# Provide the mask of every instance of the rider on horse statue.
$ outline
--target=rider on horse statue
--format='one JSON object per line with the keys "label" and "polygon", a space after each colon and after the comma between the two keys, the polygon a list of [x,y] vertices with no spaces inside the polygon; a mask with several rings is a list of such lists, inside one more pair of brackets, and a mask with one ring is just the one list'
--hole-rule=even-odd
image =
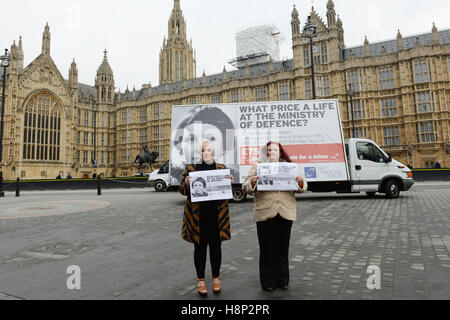
{"label": "rider on horse statue", "polygon": [[137,156],[133,164],[139,161],[139,172],[141,172],[142,166],[146,163],[148,163],[150,166],[151,171],[153,171],[152,168],[152,164],[155,163],[157,158],[158,158],[159,154],[157,151],[149,152],[147,144],[142,146],[144,151],[144,152],[138,155]]}

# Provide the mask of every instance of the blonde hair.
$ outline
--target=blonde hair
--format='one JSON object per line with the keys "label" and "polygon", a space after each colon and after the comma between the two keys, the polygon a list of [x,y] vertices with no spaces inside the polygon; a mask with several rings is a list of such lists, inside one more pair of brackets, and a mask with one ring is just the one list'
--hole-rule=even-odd
{"label": "blonde hair", "polygon": [[215,150],[214,146],[211,141],[207,139],[203,139],[201,144],[200,151],[201,155],[203,152],[204,148],[206,145],[210,145],[212,149],[214,156],[215,154]]}

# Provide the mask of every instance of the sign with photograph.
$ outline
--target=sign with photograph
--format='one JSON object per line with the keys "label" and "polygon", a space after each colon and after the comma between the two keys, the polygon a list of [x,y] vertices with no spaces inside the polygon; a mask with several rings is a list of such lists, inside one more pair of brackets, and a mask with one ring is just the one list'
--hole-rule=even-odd
{"label": "sign with photograph", "polygon": [[281,143],[290,160],[298,165],[300,175],[310,182],[341,181],[348,180],[349,175],[346,164],[346,156],[338,100],[316,100],[261,102],[246,103],[173,106],[172,111],[172,126],[170,168],[171,185],[175,186],[180,185],[183,172],[188,164],[201,163],[200,148],[203,139],[209,139],[214,146],[216,163],[224,164],[230,171],[236,183],[242,183],[247,176],[252,166],[258,163],[261,150],[269,141]]}
{"label": "sign with photograph", "polygon": [[241,180],[247,176],[251,167],[259,161],[261,148],[271,141],[280,143],[292,162],[297,164],[301,174],[308,181],[314,182],[323,181],[345,181],[348,177],[346,158],[339,108],[337,100],[304,100],[300,101],[288,101],[249,103],[242,103],[236,106],[239,114],[239,125],[238,142],[240,158],[239,160]]}
{"label": "sign with photograph", "polygon": [[170,171],[171,185],[175,186],[180,185],[183,173],[187,164],[196,164],[201,163],[200,147],[203,139],[208,139],[213,145],[215,154],[214,157],[216,163],[223,164],[229,169],[235,181],[240,182],[237,139],[237,134],[238,116],[236,112],[236,106],[232,105],[195,105],[193,106],[173,106],[172,111],[171,151],[170,162]]}
{"label": "sign with photograph", "polygon": [[191,202],[200,202],[218,200],[228,200],[233,198],[231,180],[232,179],[225,178],[230,175],[230,169],[225,169],[223,170],[213,170],[190,172],[189,175],[191,177],[190,182]]}
{"label": "sign with photograph", "polygon": [[298,168],[297,164],[293,163],[288,163],[261,163],[257,165],[257,174],[259,178],[257,185],[258,191],[297,191],[299,187],[296,178],[299,174],[298,173]]}

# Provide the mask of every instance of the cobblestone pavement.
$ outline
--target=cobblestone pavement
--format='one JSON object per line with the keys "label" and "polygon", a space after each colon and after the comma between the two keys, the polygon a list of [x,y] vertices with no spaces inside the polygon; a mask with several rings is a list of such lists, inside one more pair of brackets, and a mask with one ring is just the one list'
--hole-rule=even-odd
{"label": "cobblestone pavement", "polygon": [[[95,190],[70,192],[23,192],[21,198],[15,198],[12,192],[0,200],[0,213],[9,212],[0,221],[0,299],[201,299],[196,292],[193,259],[193,246],[180,238],[184,198],[177,193],[156,193],[149,189],[103,190],[103,196],[97,196]],[[389,200],[380,195],[371,199],[364,195],[308,194],[297,196],[298,221],[293,225],[290,254],[291,281],[289,291],[263,292],[259,284],[258,263],[259,249],[252,211],[253,205],[251,197],[241,204],[230,204],[232,240],[224,242],[222,272],[223,293],[219,296],[209,295],[207,299],[450,299],[450,183],[419,183],[395,200]],[[81,270],[81,290],[67,290],[66,283],[68,278],[67,267],[77,265]],[[377,265],[381,270],[381,289],[369,290],[367,286],[367,267]],[[44,214],[63,201],[78,203],[86,202],[86,206],[79,205],[63,214]],[[22,213],[21,218],[11,218],[14,210]],[[88,205],[97,201],[103,204],[97,208]],[[211,291],[212,280],[208,278],[207,283]]]}

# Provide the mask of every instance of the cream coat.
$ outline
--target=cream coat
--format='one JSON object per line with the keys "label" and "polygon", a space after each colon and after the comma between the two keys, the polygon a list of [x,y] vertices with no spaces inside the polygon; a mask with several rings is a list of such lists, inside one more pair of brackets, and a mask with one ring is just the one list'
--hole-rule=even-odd
{"label": "cream coat", "polygon": [[308,186],[306,180],[304,180],[303,188],[295,192],[293,191],[257,191],[257,184],[253,189],[251,183],[251,179],[253,176],[257,176],[257,165],[254,165],[251,169],[248,176],[246,178],[243,183],[243,189],[246,194],[255,194],[254,203],[254,218],[256,222],[261,222],[276,217],[279,213],[285,220],[296,221],[297,219],[296,201],[295,194],[298,193],[303,193],[307,191]]}

